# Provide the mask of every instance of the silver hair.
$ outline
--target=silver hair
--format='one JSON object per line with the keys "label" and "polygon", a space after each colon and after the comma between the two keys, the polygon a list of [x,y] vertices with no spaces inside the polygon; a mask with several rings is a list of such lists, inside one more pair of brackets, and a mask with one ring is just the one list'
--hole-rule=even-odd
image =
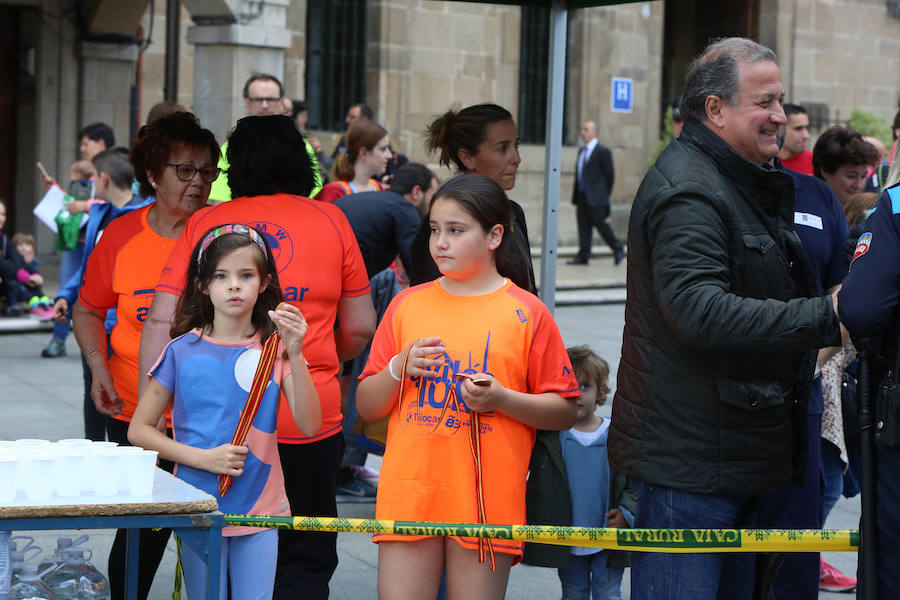
{"label": "silver hair", "polygon": [[777,57],[772,50],[746,38],[732,37],[714,40],[690,64],[686,75],[684,92],[679,103],[679,108],[684,119],[702,121],[706,118],[705,102],[707,97],[711,95],[719,96],[727,105],[734,105],[739,89],[739,62],[750,63],[766,61],[775,62]]}

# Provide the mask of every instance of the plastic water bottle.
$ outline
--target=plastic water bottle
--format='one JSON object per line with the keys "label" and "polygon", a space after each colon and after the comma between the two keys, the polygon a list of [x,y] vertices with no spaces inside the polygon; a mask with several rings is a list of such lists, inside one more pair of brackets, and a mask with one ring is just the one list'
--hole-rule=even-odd
{"label": "plastic water bottle", "polygon": [[21,574],[19,574],[18,582],[11,586],[9,593],[9,600],[57,600],[48,588],[42,578],[54,569],[57,565],[52,565],[43,571],[39,572],[37,566],[32,563],[26,563]]}
{"label": "plastic water bottle", "polygon": [[109,585],[106,579],[89,561],[93,551],[85,548],[71,547],[63,552],[65,559],[65,563],[50,574],[46,580],[47,587],[54,596],[55,600],[104,600],[109,598]]}
{"label": "plastic water bottle", "polygon": [[57,547],[53,554],[45,557],[39,563],[39,570],[45,569],[49,564],[54,563],[58,565],[64,564],[66,558],[64,552],[69,549],[81,545],[90,538],[86,535],[82,535],[74,540],[68,537],[59,537],[57,541]]}
{"label": "plastic water bottle", "polygon": [[0,600],[8,600],[10,594],[11,578],[12,572],[9,551],[10,553],[10,541],[11,531],[0,531]]}
{"label": "plastic water bottle", "polygon": [[[11,585],[17,583],[26,563],[27,559],[34,558],[41,554],[41,548],[33,544],[33,539],[23,550],[16,550],[16,542],[11,542],[10,547],[10,562],[12,575],[11,578]],[[39,566],[38,570],[43,570],[44,567]]]}

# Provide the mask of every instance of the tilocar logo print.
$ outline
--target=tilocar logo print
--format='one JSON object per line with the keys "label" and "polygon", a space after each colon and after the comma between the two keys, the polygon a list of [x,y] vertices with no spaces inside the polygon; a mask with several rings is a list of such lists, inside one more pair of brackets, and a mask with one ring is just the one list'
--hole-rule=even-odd
{"label": "tilocar logo print", "polygon": [[[434,433],[451,436],[461,429],[471,428],[470,411],[462,399],[462,387],[463,375],[473,375],[479,373],[493,375],[488,364],[488,357],[490,345],[490,331],[488,331],[483,352],[480,356],[474,355],[472,351],[460,351],[447,348],[440,355],[430,357],[443,362],[438,367],[428,369],[437,372],[436,377],[413,377],[409,379],[414,383],[415,395],[412,399],[403,398],[399,418],[403,426],[412,433],[423,435]],[[489,420],[494,417],[493,411],[480,413],[479,432],[483,434],[491,432],[493,427]]]}

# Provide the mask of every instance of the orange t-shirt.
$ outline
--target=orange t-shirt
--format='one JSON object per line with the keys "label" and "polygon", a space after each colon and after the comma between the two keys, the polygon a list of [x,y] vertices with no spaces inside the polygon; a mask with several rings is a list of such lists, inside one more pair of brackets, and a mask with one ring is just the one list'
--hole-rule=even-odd
{"label": "orange t-shirt", "polygon": [[[375,334],[369,359],[360,379],[381,371],[393,357],[415,339],[440,336],[446,351],[438,358],[444,361],[436,378],[407,378],[400,411],[395,403],[389,420],[387,441],[379,481],[375,518],[392,520],[476,523],[478,519],[474,464],[468,440],[469,417],[455,373],[489,373],[505,388],[535,394],[550,392],[575,399],[580,393],[561,335],[550,313],[538,298],[508,282],[491,294],[469,297],[452,295],[443,289],[439,280],[405,290],[391,302]],[[525,524],[525,480],[536,430],[502,413],[491,411],[480,414],[485,511],[489,524]],[[494,550],[521,556],[523,543],[505,540],[493,540]],[[451,406],[440,417],[451,386],[455,388],[459,406]],[[376,535],[374,541],[419,539],[423,537]],[[477,538],[455,538],[463,547],[477,549]]]}
{"label": "orange t-shirt", "polygon": [[342,298],[360,296],[369,292],[369,280],[355,236],[343,212],[335,206],[288,194],[237,198],[230,202],[202,209],[190,218],[159,280],[157,290],[180,295],[184,289],[188,262],[193,249],[207,230],[223,224],[238,223],[253,227],[265,234],[275,257],[280,285],[286,301],[300,308],[309,324],[302,348],[322,406],[322,428],[312,437],[305,437],[297,427],[282,395],[278,421],[278,442],[283,443],[310,443],[333,435],[341,430],[340,388],[337,377],[339,368],[334,333],[338,304]]}
{"label": "orange t-shirt", "polygon": [[[146,219],[152,204],[114,219],[105,230],[87,261],[78,300],[88,309],[105,316],[108,309],[115,307],[117,320],[110,337],[113,354],[109,360],[109,367],[117,394],[124,402],[122,413],[115,418],[129,422],[137,404],[137,392],[140,375],[138,362],[141,331],[152,301],[157,280],[177,240],[163,237],[153,231]],[[171,423],[167,410],[167,420]]]}

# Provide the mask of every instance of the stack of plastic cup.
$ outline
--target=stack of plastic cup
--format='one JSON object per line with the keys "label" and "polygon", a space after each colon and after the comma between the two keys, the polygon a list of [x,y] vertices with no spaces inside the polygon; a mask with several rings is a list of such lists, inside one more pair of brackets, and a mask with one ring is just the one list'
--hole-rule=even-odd
{"label": "stack of plastic cup", "polygon": [[148,496],[152,495],[154,477],[158,452],[139,448],[139,452],[130,452],[125,455],[127,493],[132,496]]}
{"label": "stack of plastic cup", "polygon": [[117,495],[124,472],[124,455],[116,448],[100,448],[92,452],[94,494],[107,497]]}
{"label": "stack of plastic cup", "polygon": [[61,497],[77,497],[84,493],[93,493],[93,475],[90,468],[89,459],[94,442],[87,439],[62,439],[57,444],[56,487],[56,494]]}
{"label": "stack of plastic cup", "polygon": [[49,500],[54,490],[56,453],[49,446],[45,449],[34,450],[23,456],[21,461],[24,467],[24,483],[23,488],[27,499],[33,502],[40,502]]}
{"label": "stack of plastic cup", "polygon": [[14,503],[18,487],[18,466],[20,459],[19,453],[5,448],[0,448],[0,482],[4,482],[0,486],[0,505],[8,505]]}
{"label": "stack of plastic cup", "polygon": [[14,442],[16,451],[19,453],[20,459],[17,472],[17,491],[25,491],[26,483],[26,459],[30,456],[40,451],[47,451],[50,447],[50,443],[48,440],[36,439],[19,439]]}
{"label": "stack of plastic cup", "polygon": [[55,487],[56,494],[61,497],[76,498],[86,491],[92,491],[91,476],[88,465],[88,458],[91,450],[86,446],[59,446],[56,452]]}

